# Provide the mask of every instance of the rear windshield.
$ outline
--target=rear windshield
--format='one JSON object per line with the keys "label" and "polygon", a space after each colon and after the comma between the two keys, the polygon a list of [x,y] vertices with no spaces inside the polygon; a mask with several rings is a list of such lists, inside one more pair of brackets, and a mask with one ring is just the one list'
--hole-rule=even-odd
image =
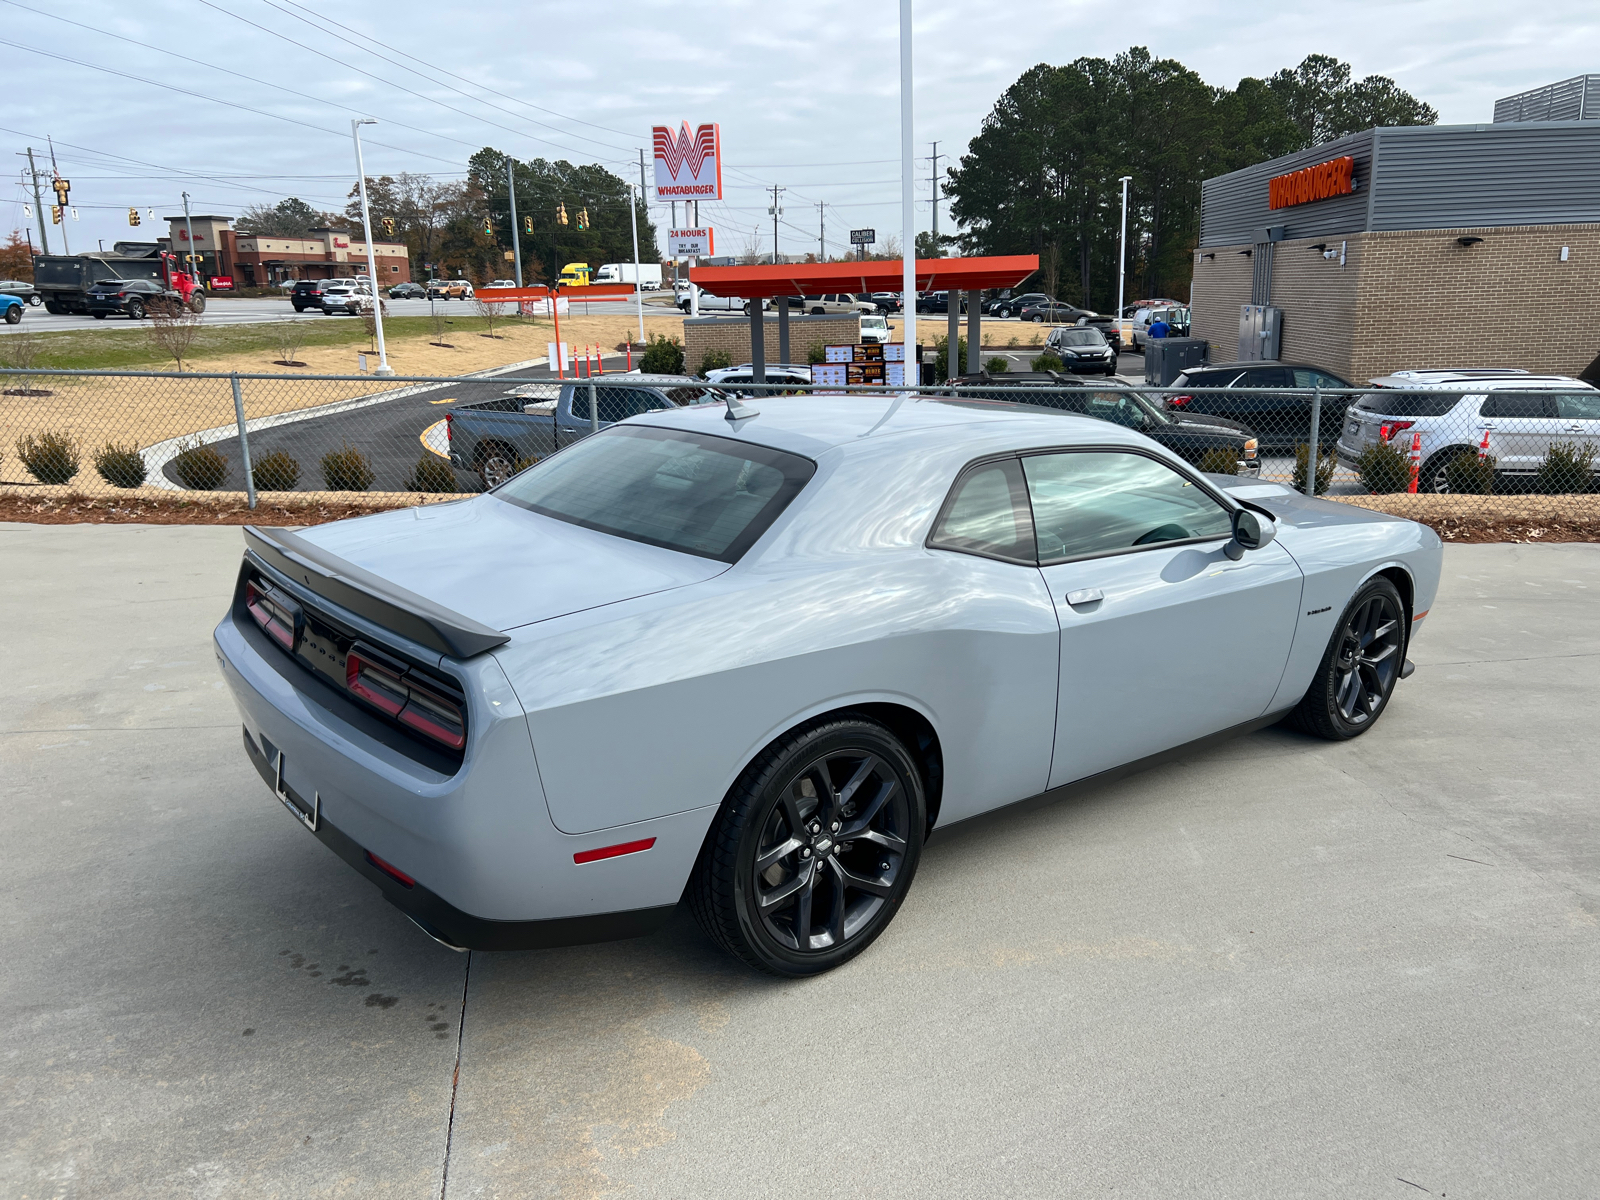
{"label": "rear windshield", "polygon": [[549,517],[621,537],[724,562],[734,563],[783,511],[814,473],[816,464],[798,456],[720,437],[642,426],[620,426],[590,436],[501,485],[492,495]]}
{"label": "rear windshield", "polygon": [[1449,413],[1461,399],[1460,395],[1403,393],[1398,391],[1384,390],[1363,395],[1353,407],[1364,411],[1398,417],[1437,417]]}

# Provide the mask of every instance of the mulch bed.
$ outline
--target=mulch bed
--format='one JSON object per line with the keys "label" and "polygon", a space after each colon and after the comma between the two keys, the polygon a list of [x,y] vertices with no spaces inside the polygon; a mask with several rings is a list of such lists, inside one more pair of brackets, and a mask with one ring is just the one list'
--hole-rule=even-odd
{"label": "mulch bed", "polygon": [[389,500],[322,500],[293,501],[261,500],[256,510],[249,509],[243,497],[221,496],[195,500],[185,496],[107,496],[95,497],[79,495],[35,496],[8,492],[0,494],[0,521],[42,524],[125,523],[176,525],[225,525],[306,526],[416,505],[417,497],[399,496]]}

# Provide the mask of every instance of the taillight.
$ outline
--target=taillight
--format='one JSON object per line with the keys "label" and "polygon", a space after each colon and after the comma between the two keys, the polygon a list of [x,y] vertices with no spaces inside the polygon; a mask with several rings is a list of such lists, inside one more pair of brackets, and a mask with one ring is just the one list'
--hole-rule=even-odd
{"label": "taillight", "polygon": [[1167,402],[1170,407],[1181,407],[1186,406],[1192,401],[1193,397],[1189,395],[1181,395],[1168,398]]}
{"label": "taillight", "polygon": [[247,610],[261,629],[286,649],[293,652],[296,648],[302,627],[302,616],[300,606],[279,591],[254,580],[246,582],[245,601]]}
{"label": "taillight", "polygon": [[346,683],[352,693],[409,728],[451,749],[461,749],[465,743],[465,722],[462,702],[443,693],[439,688],[412,675],[407,668],[358,644],[346,654]]}
{"label": "taillight", "polygon": [[453,413],[447,413],[445,418],[446,424],[446,428],[447,442],[453,444]]}
{"label": "taillight", "polygon": [[1390,440],[1396,435],[1413,427],[1415,421],[1394,421],[1382,423],[1380,433],[1380,439],[1384,441]]}

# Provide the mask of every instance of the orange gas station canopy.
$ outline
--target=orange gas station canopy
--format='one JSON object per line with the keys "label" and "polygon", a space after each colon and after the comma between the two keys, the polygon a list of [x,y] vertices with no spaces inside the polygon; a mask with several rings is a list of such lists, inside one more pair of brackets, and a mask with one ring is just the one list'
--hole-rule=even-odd
{"label": "orange gas station canopy", "polygon": [[[715,267],[695,266],[688,271],[691,282],[713,295],[728,298],[764,299],[778,296],[840,293],[901,292],[904,266],[900,260],[829,263],[795,263]],[[1015,287],[1039,269],[1037,255],[1004,256],[916,260],[917,291],[968,290]]]}

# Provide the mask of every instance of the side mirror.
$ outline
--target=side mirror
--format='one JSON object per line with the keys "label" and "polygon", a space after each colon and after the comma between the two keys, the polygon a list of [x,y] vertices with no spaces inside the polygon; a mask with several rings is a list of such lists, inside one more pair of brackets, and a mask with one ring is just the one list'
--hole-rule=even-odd
{"label": "side mirror", "polygon": [[1251,509],[1239,509],[1233,516],[1233,538],[1225,548],[1228,558],[1238,561],[1246,551],[1259,550],[1274,541],[1276,536],[1276,522]]}

